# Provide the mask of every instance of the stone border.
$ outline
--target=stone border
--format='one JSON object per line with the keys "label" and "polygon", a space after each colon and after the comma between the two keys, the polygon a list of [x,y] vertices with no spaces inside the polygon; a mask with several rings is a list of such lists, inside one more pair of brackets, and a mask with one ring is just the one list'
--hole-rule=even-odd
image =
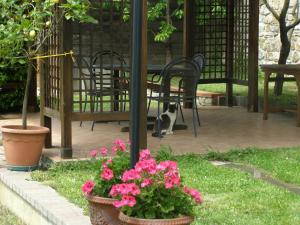
{"label": "stone border", "polygon": [[241,171],[246,172],[252,175],[255,179],[259,179],[278,187],[283,188],[295,194],[300,195],[300,187],[296,185],[284,182],[276,178],[272,177],[269,173],[257,168],[256,167],[239,163],[230,162],[216,161],[212,161],[211,163],[216,166],[225,166],[225,167],[237,169]]}
{"label": "stone border", "polygon": [[20,172],[14,172],[1,168],[0,171],[0,203],[7,207],[19,217],[27,224],[32,225],[91,225],[89,217],[83,215],[83,210],[71,203],[66,199],[58,194],[55,190],[38,182],[30,180],[30,173]]}

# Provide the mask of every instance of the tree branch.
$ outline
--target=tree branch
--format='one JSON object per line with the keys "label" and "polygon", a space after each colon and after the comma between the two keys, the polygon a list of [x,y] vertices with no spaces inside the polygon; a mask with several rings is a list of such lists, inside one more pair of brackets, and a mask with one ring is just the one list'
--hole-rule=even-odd
{"label": "tree branch", "polygon": [[285,20],[285,18],[286,18],[290,3],[290,0],[285,0],[285,3],[284,1],[283,7],[280,14],[280,19]]}
{"label": "tree branch", "polygon": [[292,14],[295,20],[293,23],[287,26],[287,29],[290,30],[294,28],[299,24],[300,24],[299,11],[299,0],[297,0],[292,10]]}
{"label": "tree branch", "polygon": [[268,1],[269,0],[263,0],[263,1],[267,8],[273,15],[279,22],[279,20],[280,18],[278,13],[271,7]]}

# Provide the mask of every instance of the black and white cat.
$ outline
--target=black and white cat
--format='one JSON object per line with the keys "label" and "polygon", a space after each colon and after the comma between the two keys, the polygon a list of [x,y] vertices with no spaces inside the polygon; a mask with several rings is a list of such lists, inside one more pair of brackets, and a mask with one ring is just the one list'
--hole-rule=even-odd
{"label": "black and white cat", "polygon": [[[165,112],[161,113],[159,117],[156,119],[154,127],[154,131],[152,134],[153,137],[161,137],[164,135],[169,134],[173,134],[173,127],[175,123],[177,117],[177,113],[178,107],[177,109],[177,104],[169,104],[168,108]],[[160,120],[160,129],[158,128],[158,124]]]}

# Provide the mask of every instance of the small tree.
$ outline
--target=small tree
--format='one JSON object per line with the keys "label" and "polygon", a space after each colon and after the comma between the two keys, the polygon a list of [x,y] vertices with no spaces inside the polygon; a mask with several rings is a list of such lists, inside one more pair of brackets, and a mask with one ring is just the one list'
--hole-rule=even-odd
{"label": "small tree", "polygon": [[[291,1],[289,0],[284,0],[283,6],[280,12],[279,13],[270,5],[268,0],[263,0],[264,3],[268,9],[279,23],[280,33],[281,46],[279,60],[278,59],[278,64],[286,64],[291,48],[291,41],[294,29],[299,23],[300,25],[299,10],[299,0],[297,0],[293,1],[294,5],[292,7],[292,14],[294,18],[292,22],[288,24],[287,19],[288,12],[290,7],[291,7]],[[282,93],[283,85],[283,81],[284,75],[282,74],[277,74],[277,78],[274,89],[274,94],[277,95],[281,95]]]}
{"label": "small tree", "polygon": [[[96,23],[97,21],[88,15],[90,4],[89,0],[6,0],[0,0],[0,7],[0,67],[7,67],[12,66],[16,63],[24,64],[28,64],[26,84],[22,112],[22,123],[23,129],[27,129],[27,110],[29,91],[29,87],[34,67],[33,58],[39,53],[41,48],[54,31],[54,24],[61,22],[64,18],[68,20],[77,20],[81,22],[91,22]],[[56,7],[61,10],[60,16],[58,18],[54,13]]]}
{"label": "small tree", "polygon": [[[166,47],[166,64],[172,60],[172,44],[171,39],[172,35],[177,29],[173,24],[173,20],[176,19],[181,20],[183,17],[183,8],[184,0],[178,0],[174,1],[168,0],[160,0],[156,1],[148,1],[148,21],[150,22],[159,21],[160,25],[158,30],[152,30],[154,37],[154,41],[159,42],[163,42]],[[172,1],[175,4],[171,4]]]}

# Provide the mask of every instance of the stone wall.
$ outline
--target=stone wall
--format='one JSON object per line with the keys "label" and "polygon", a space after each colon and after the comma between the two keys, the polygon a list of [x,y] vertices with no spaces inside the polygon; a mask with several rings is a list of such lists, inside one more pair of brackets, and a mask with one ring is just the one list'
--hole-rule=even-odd
{"label": "stone wall", "polygon": [[[280,48],[281,44],[280,39],[279,25],[277,20],[273,16],[271,13],[261,1],[260,8],[260,17],[259,32],[260,30],[259,37],[260,35],[259,43],[260,47],[259,56],[259,64],[268,63],[277,63],[279,56]],[[298,25],[295,29],[293,35],[292,42],[292,46],[289,58],[287,63],[300,63],[300,26]],[[282,7],[284,0],[269,0],[271,6],[279,13]],[[296,0],[291,0],[291,6],[288,13],[287,20],[289,24],[294,20],[292,13],[292,6],[294,6]]]}

